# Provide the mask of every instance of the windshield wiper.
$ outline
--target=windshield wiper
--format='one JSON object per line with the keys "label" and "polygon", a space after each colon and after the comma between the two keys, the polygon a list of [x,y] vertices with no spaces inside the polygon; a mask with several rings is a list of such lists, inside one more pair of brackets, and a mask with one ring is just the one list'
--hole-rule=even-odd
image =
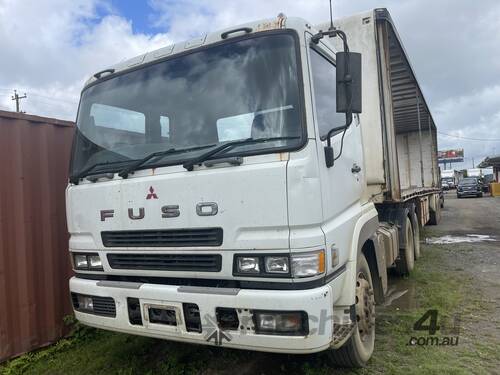
{"label": "windshield wiper", "polygon": [[158,152],[152,153],[143,158],[138,160],[125,168],[118,173],[119,176],[126,179],[130,173],[136,170],[150,160],[156,157],[165,156],[177,153],[196,150],[214,146],[214,144],[209,144],[211,145],[207,145],[189,148],[178,149],[172,148],[167,150],[163,150]]}
{"label": "windshield wiper", "polygon": [[204,153],[193,159],[183,163],[183,167],[188,171],[192,171],[195,165],[199,165],[208,159],[218,154],[223,154],[234,147],[242,145],[252,144],[257,143],[264,143],[274,141],[296,139],[301,137],[271,137],[269,138],[251,138],[243,139],[232,141],[227,142],[216,147]]}
{"label": "windshield wiper", "polygon": [[69,180],[70,180],[71,183],[78,184],[79,180],[89,174],[91,171],[100,166],[110,165],[114,164],[123,163],[126,161],[120,160],[122,161],[108,162],[104,162],[96,163],[82,170],[74,175],[70,176]]}

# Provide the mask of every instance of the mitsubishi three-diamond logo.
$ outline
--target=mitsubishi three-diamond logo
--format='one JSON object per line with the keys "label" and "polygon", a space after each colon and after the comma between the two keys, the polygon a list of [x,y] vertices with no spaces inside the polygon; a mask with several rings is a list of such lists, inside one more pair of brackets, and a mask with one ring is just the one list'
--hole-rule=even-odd
{"label": "mitsubishi three-diamond logo", "polygon": [[149,192],[146,197],[147,200],[154,199],[158,199],[158,197],[156,193],[155,192],[154,188],[151,186],[150,185]]}

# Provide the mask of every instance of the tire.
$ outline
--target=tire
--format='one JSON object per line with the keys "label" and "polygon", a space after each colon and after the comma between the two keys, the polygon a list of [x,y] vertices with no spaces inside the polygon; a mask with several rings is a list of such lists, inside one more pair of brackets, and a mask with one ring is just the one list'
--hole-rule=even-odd
{"label": "tire", "polygon": [[414,216],[412,221],[411,219],[413,232],[414,248],[414,259],[416,260],[420,258],[421,257],[420,236],[420,228],[418,223],[418,219],[415,213],[413,214]]}
{"label": "tire", "polygon": [[479,197],[483,197],[483,193],[480,193],[476,196]]}
{"label": "tire", "polygon": [[409,274],[413,270],[414,266],[415,257],[414,246],[414,236],[410,218],[407,216],[405,226],[405,248],[400,250],[398,259],[396,259],[396,270],[399,275],[404,276]]}
{"label": "tire", "polygon": [[337,349],[328,349],[327,354],[330,361],[333,365],[342,367],[357,368],[365,366],[367,362],[373,354],[375,339],[375,303],[372,277],[368,263],[364,255],[360,254],[358,257],[356,276],[356,311],[357,323],[351,336],[341,348]]}
{"label": "tire", "polygon": [[437,205],[436,206],[436,211],[430,210],[429,216],[430,216],[429,220],[428,225],[438,225],[439,222],[441,218],[441,208],[439,204]]}

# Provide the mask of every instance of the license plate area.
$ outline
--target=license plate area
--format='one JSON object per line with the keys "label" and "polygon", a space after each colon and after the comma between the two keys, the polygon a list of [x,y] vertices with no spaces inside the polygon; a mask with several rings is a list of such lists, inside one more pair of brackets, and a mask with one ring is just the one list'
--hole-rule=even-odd
{"label": "license plate area", "polygon": [[144,301],[142,304],[142,310],[144,319],[144,323],[149,329],[173,331],[177,332],[183,328],[182,313],[182,304],[158,301]]}
{"label": "license plate area", "polygon": [[177,326],[176,310],[172,307],[155,306],[150,306],[148,309],[148,314],[149,322],[157,324],[162,324],[172,326]]}

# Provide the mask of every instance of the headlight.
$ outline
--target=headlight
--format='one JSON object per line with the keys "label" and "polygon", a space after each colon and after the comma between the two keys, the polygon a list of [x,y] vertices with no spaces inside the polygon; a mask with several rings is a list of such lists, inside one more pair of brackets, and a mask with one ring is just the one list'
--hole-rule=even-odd
{"label": "headlight", "polygon": [[99,255],[90,255],[86,258],[88,258],[89,268],[92,269],[102,269],[102,263],[100,258]]}
{"label": "headlight", "polygon": [[251,273],[255,274],[260,272],[259,259],[259,257],[250,257],[244,256],[246,257],[238,257],[237,260],[237,272],[240,273]]}
{"label": "headlight", "polygon": [[233,275],[238,276],[267,277],[273,278],[274,277],[279,277],[283,278],[287,277],[291,277],[290,268],[290,262],[289,253],[283,254],[260,254],[256,255],[250,254],[236,254],[233,263]]}
{"label": "headlight", "polygon": [[292,335],[290,336],[301,335],[305,335],[309,332],[308,325],[308,318],[306,312],[296,311],[284,312],[272,311],[254,311],[255,330],[257,334]]}
{"label": "headlight", "polygon": [[89,296],[78,294],[77,299],[78,303],[78,307],[80,310],[89,311],[93,311],[93,301],[91,297]]}
{"label": "headlight", "polygon": [[102,262],[99,255],[95,253],[73,253],[73,265],[76,270],[86,270],[103,271],[103,267]]}
{"label": "headlight", "polygon": [[297,278],[314,276],[325,272],[325,254],[323,250],[311,253],[292,254],[291,262],[292,266],[292,276]]}
{"label": "headlight", "polygon": [[269,257],[265,257],[265,271],[268,273],[285,273],[285,274],[289,273],[289,261],[287,256],[267,256]]}
{"label": "headlight", "polygon": [[87,257],[86,255],[79,254],[75,254],[74,257],[74,265],[75,269],[86,269],[88,268],[88,264]]}

